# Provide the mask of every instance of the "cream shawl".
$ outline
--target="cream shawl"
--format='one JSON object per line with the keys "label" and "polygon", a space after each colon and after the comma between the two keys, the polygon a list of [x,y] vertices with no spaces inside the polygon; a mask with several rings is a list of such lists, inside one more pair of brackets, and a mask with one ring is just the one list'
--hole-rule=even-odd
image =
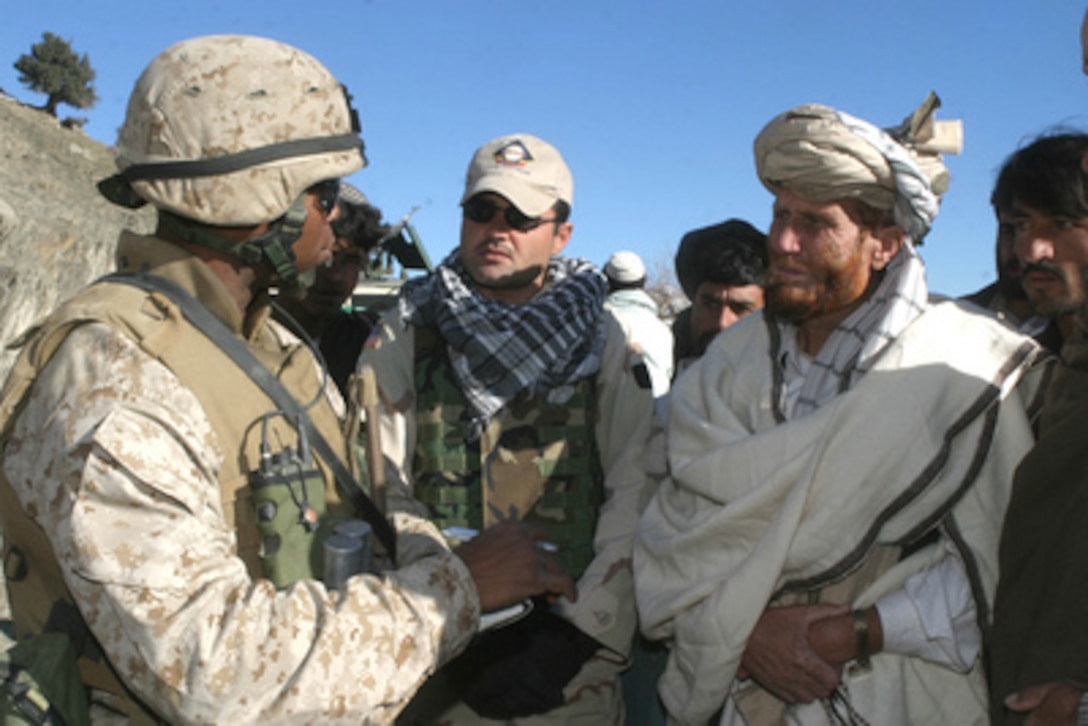
{"label": "cream shawl", "polygon": [[[771,598],[779,592],[815,590],[850,573],[875,545],[906,542],[937,523],[957,542],[971,576],[980,615],[985,620],[996,577],[996,543],[1015,464],[1032,444],[1030,421],[1035,379],[1017,389],[1024,373],[1040,359],[1039,349],[1028,339],[948,302],[929,308],[884,351],[868,373],[850,389],[809,414],[777,425],[773,409],[772,334],[761,315],[751,315],[715,341],[708,353],[675,383],[670,404],[669,460],[672,477],[661,486],[642,518],[635,551],[636,594],[644,633],[671,641],[670,659],[658,689],[672,717],[686,723],[705,723],[727,699],[749,634]],[[909,573],[899,566],[892,571],[902,581]],[[870,590],[861,597],[872,600],[881,593]]]}

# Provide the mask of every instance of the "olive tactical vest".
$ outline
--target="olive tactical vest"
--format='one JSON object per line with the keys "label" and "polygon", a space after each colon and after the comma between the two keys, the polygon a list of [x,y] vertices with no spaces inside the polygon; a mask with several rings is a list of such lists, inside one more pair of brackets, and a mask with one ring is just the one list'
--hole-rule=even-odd
{"label": "olive tactical vest", "polygon": [[596,400],[593,376],[578,382],[574,396],[563,405],[549,405],[540,398],[519,397],[492,419],[480,437],[472,440],[462,392],[450,364],[444,343],[432,328],[415,329],[415,383],[417,402],[417,442],[413,460],[414,496],[426,505],[439,528],[455,526],[481,530],[502,520],[517,519],[542,523],[547,529],[549,538],[558,548],[558,557],[573,577],[580,577],[594,556],[593,542],[599,508],[603,500],[603,474],[595,438]]}
{"label": "olive tactical vest", "polygon": [[[252,379],[185,318],[168,298],[121,283],[100,283],[86,289],[51,315],[22,350],[0,397],[0,431],[5,434],[22,409],[33,384],[54,353],[76,326],[101,321],[132,338],[145,353],[165,364],[197,398],[214,431],[223,460],[218,475],[224,517],[237,533],[237,552],[252,578],[262,578],[259,531],[247,474],[260,466],[263,421],[267,427],[266,440],[297,445],[298,437],[293,424],[276,415],[268,416],[276,407]],[[45,631],[48,617],[59,604],[72,603],[46,534],[21,508],[13,489],[0,470],[0,519],[4,531],[3,553],[14,622],[19,639]],[[343,458],[346,453],[337,415],[323,395],[319,397],[313,358],[301,344],[282,348],[272,332],[264,328],[250,347],[255,356],[301,401],[320,400],[309,410],[310,418]],[[131,701],[104,659],[89,659],[85,650],[78,661],[84,683]],[[324,501],[331,514],[346,516],[331,474],[323,462],[315,462],[324,480]],[[138,721],[147,716],[137,710],[129,714]]]}

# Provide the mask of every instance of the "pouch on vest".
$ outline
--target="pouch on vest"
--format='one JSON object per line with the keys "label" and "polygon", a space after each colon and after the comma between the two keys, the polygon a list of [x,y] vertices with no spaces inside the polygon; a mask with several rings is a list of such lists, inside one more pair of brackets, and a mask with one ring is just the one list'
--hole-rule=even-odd
{"label": "pouch on vest", "polygon": [[11,724],[63,724],[67,726],[82,726],[90,724],[87,694],[80,678],[76,656],[68,636],[62,633],[45,633],[19,642],[0,655],[0,717],[4,726]]}
{"label": "pouch on vest", "polygon": [[466,651],[444,667],[462,700],[481,716],[494,719],[507,719],[547,713],[565,703],[563,690],[601,645],[568,621],[549,611],[546,605],[542,605],[512,624],[482,633]]}
{"label": "pouch on vest", "polygon": [[319,579],[323,570],[322,544],[332,524],[327,519],[323,475],[311,462],[305,462],[288,449],[277,456],[265,457],[259,470],[249,474],[260,541],[260,556],[263,573],[279,589],[305,579]]}

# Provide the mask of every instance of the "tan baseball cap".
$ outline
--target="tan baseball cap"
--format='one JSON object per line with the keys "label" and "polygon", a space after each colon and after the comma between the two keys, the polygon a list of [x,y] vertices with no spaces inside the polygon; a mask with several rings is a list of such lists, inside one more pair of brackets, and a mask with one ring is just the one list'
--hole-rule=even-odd
{"label": "tan baseball cap", "polygon": [[502,196],[528,216],[541,217],[559,200],[573,206],[573,182],[571,172],[556,148],[534,136],[522,133],[503,136],[489,141],[477,150],[468,168],[465,191],[461,203],[482,192],[492,192]]}

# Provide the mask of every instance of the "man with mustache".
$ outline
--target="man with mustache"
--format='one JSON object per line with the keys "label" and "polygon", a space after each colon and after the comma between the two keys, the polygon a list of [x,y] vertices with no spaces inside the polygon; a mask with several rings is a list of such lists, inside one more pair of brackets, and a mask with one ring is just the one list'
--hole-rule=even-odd
{"label": "man with mustache", "polygon": [[995,582],[997,538],[1015,464],[1031,445],[1031,412],[1046,355],[1035,343],[992,318],[966,312],[955,302],[931,303],[917,247],[931,226],[949,178],[938,152],[958,150],[958,135],[932,118],[939,103],[933,95],[899,126],[886,130],[827,106],[808,104],[783,113],[766,125],[754,143],[759,179],[774,196],[764,310],[735,323],[674,385],[670,398],[668,441],[670,481],[659,487],[640,523],[635,553],[636,592],[645,635],[670,640],[670,660],[658,689],[671,716],[680,723],[861,724],[979,723],[986,719],[980,624],[986,625]]}
{"label": "man with mustache", "polygon": [[1088,211],[1083,194],[1085,173],[1084,162],[1088,149],[1088,134],[1076,132],[1060,132],[1042,136],[1010,156],[1002,166],[993,194],[995,208],[1006,209],[1013,228],[1015,249],[1021,266],[1021,284],[1037,314],[1048,319],[1050,323],[1038,339],[1056,352],[1074,330],[1074,315],[1085,296],[1085,284],[1081,273],[1088,258]]}
{"label": "man with mustache", "polygon": [[[1088,428],[1088,308],[1084,293],[1088,261],[1088,174],[1084,134],[1066,133],[1039,140],[1012,155],[1002,171],[1010,195],[1020,211],[1016,247],[1035,275],[1025,287],[1058,315],[1054,321],[1069,331],[1061,350],[1061,360],[1048,391],[1037,444],[1019,466],[1002,536],[1000,555],[1001,577],[997,591],[990,654],[992,722],[996,724],[1088,724],[1088,643],[1082,626],[1088,619],[1084,572],[1088,557],[1088,539],[1084,523],[1088,516],[1088,467],[1083,453],[1084,433]],[[1088,75],[1088,11],[1081,23],[1082,70]]]}
{"label": "man with mustache", "polygon": [[1016,230],[1016,247],[1024,266],[1024,287],[1040,313],[1051,316],[1052,326],[1060,332],[1062,363],[1047,394],[1038,443],[1019,466],[1001,544],[1001,578],[997,594],[991,658],[993,723],[1027,723],[1088,723],[1088,657],[1080,626],[1088,617],[1083,574],[1088,550],[1088,539],[1083,534],[1088,480],[1083,453],[1084,432],[1088,414],[1088,351],[1084,336],[1088,320],[1085,307],[1088,260],[1088,134],[1063,132],[1041,137],[1012,155],[1002,169],[997,188],[1011,203]]}
{"label": "man with mustache", "polygon": [[557,148],[534,136],[522,133],[492,139],[474,152],[463,192],[460,244],[430,275],[405,283],[397,307],[383,318],[359,360],[375,369],[383,405],[381,444],[387,464],[390,509],[418,510],[455,535],[509,519],[541,523],[578,588],[577,600],[539,601],[525,619],[484,635],[466,655],[432,677],[403,716],[403,723],[480,723],[482,718],[503,720],[545,714],[546,723],[623,723],[619,674],[627,659],[636,624],[630,561],[636,519],[649,494],[640,459],[653,413],[653,399],[637,347],[605,304],[605,276],[588,261],[561,256],[571,238],[572,175]]}

